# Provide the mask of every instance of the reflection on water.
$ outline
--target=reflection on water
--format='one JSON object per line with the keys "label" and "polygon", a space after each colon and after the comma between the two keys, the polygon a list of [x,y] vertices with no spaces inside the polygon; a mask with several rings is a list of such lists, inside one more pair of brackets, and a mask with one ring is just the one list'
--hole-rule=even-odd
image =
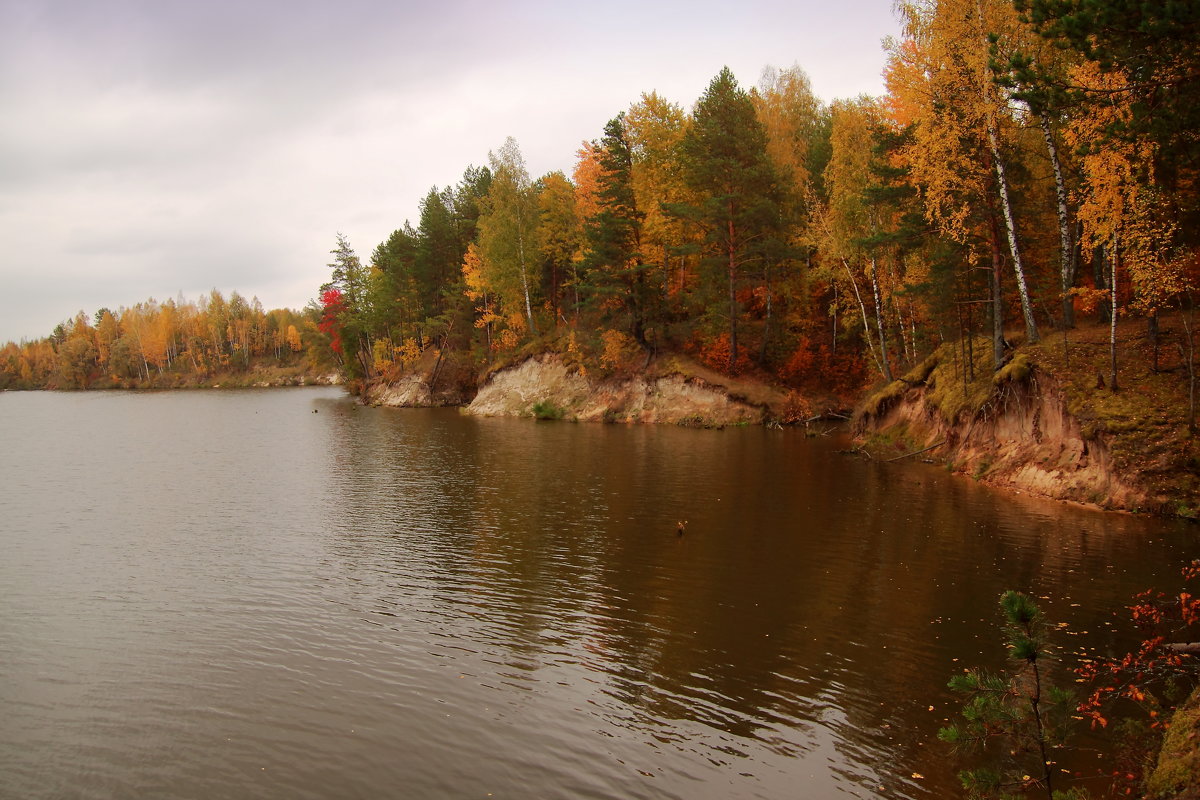
{"label": "reflection on water", "polygon": [[953,792],[954,776],[934,733],[957,706],[944,681],[962,665],[1000,663],[994,600],[1004,587],[1032,590],[1052,617],[1071,621],[1078,645],[1110,650],[1129,644],[1119,606],[1141,587],[1171,586],[1179,563],[1200,553],[1191,529],[990,493],[932,467],[863,462],[838,453],[836,440],[754,428],[719,431],[471,419],[452,411],[359,408],[331,389],[274,391],[0,396],[0,427],[10,441],[0,472],[0,547],[0,796],[493,797],[943,797]]}

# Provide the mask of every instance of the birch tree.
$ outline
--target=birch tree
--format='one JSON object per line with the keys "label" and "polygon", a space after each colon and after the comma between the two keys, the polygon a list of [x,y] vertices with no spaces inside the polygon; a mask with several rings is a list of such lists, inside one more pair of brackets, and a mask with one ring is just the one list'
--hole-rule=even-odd
{"label": "birch tree", "polygon": [[500,149],[489,154],[492,177],[488,192],[482,203],[483,210],[478,221],[480,270],[483,283],[498,299],[511,328],[522,327],[536,334],[537,328],[533,313],[535,292],[534,269],[537,247],[536,235],[538,212],[536,193],[518,145],[512,137],[508,137]]}
{"label": "birch tree", "polygon": [[[864,339],[882,377],[890,383],[892,374],[883,314],[883,302],[876,256],[861,245],[863,241],[877,234],[880,222],[866,201],[866,193],[871,181],[872,123],[878,119],[875,103],[868,98],[862,97],[854,101],[835,101],[832,111],[832,156],[824,174],[829,193],[829,200],[823,227],[825,251],[840,264],[854,294],[862,317]],[[859,273],[870,286],[874,320],[870,320],[859,286]],[[872,339],[871,326],[876,328],[878,348]]]}
{"label": "birch tree", "polygon": [[899,6],[905,23],[905,38],[890,44],[889,83],[895,103],[904,106],[903,114],[915,124],[914,143],[907,149],[915,180],[921,185],[927,218],[945,235],[964,243],[974,234],[983,216],[994,217],[983,228],[983,236],[992,240],[993,356],[997,367],[1003,362],[1002,303],[997,269],[1001,262],[998,249],[1003,247],[1012,264],[1028,342],[1039,340],[1010,193],[1006,152],[1015,124],[1003,93],[993,80],[990,37],[1016,37],[1019,23],[1011,6],[1005,0],[941,0],[937,2],[909,2]]}

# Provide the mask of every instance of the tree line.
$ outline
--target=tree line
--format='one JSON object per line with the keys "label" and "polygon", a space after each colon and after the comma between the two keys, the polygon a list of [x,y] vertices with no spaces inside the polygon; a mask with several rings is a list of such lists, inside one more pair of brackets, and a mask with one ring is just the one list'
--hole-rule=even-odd
{"label": "tree line", "polygon": [[320,315],[315,305],[300,312],[283,309],[266,311],[256,297],[248,300],[235,291],[227,297],[215,289],[195,303],[181,298],[160,303],[152,299],[115,310],[103,308],[90,317],[80,311],[75,317],[57,325],[50,337],[32,342],[8,343],[0,349],[0,389],[65,389],[191,385],[264,366],[289,367],[305,371],[334,370],[328,337],[317,328]]}
{"label": "tree line", "polygon": [[784,384],[857,390],[872,375],[888,380],[937,344],[989,335],[996,369],[1008,358],[1013,326],[1030,343],[1048,329],[1071,329],[1082,312],[1114,322],[1122,312],[1153,318],[1166,309],[1189,303],[1196,276],[1200,6],[1160,0],[918,0],[899,4],[904,34],[887,42],[886,95],[820,102],[801,68],[770,69],[748,90],[723,68],[690,111],[652,92],[644,95],[580,148],[572,175],[555,171],[534,179],[511,137],[453,186],[432,188],[421,202],[419,221],[399,228],[362,264],[345,236],[338,235],[330,282],[321,289],[322,326],[349,378],[393,377],[430,348],[469,354],[482,365],[542,346],[579,354],[579,364],[616,369],[664,348],[681,349],[728,373],[753,371]]}

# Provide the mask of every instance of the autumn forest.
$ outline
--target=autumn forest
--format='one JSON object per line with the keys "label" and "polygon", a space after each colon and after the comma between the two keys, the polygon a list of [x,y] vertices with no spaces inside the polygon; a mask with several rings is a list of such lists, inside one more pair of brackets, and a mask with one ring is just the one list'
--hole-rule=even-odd
{"label": "autumn forest", "polygon": [[1200,8],[1186,3],[1029,0],[942,0],[899,4],[904,34],[886,44],[886,96],[820,101],[800,67],[766,69],[755,87],[742,87],[727,68],[716,75],[691,110],[649,91],[580,145],[572,174],[529,175],[517,141],[509,138],[452,185],[432,188],[421,201],[418,221],[399,228],[363,259],[340,233],[333,244],[330,280],[308,309],[268,311],[238,295],[147,303],[70,318],[45,339],[0,349],[0,388],[184,385],[266,364],[315,374],[340,369],[352,386],[397,378],[433,351],[468,375],[527,354],[552,350],[597,375],[633,371],[664,350],[686,353],[710,368],[853,402],[869,384],[890,381],[944,342],[987,341],[970,356],[982,371],[1004,365],[1014,345],[1087,322],[1113,324],[1121,317],[1153,320],[1172,309],[1190,309],[1197,278]]}

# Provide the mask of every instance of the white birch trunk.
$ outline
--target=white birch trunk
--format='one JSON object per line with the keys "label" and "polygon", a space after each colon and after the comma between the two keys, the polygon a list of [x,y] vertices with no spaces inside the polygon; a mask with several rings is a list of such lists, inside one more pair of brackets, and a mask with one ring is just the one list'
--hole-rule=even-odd
{"label": "white birch trunk", "polygon": [[877,277],[877,270],[876,259],[871,257],[871,279],[875,309],[876,319],[880,345],[880,362],[884,378],[890,382],[892,378],[889,360],[881,304],[881,294]]}
{"label": "white birch trunk", "polygon": [[1072,327],[1074,323],[1073,305],[1070,292],[1074,282],[1074,261],[1069,222],[1067,194],[1060,161],[1047,114],[1043,112],[1038,115],[1040,125],[1054,173],[1060,241],[1060,268],[1063,322],[1064,328]]}
{"label": "white birch trunk", "polygon": [[1005,164],[1000,153],[995,121],[990,115],[988,121],[988,138],[996,174],[1002,213],[1005,222],[1006,234],[1019,292],[1026,331],[1027,341],[1033,344],[1039,340],[1036,324],[1034,319],[1018,245],[1015,223],[1007,188]]}
{"label": "white birch trunk", "polygon": [[845,258],[841,258],[841,262],[849,279],[855,294],[861,313],[864,330],[864,335],[871,355],[882,375],[886,377],[886,373],[876,352],[870,331],[870,321],[856,281],[850,268]]}
{"label": "white birch trunk", "polygon": [[[527,318],[531,333],[537,333],[532,313],[531,299],[524,248],[524,221],[519,205],[517,211],[517,231],[518,257]],[[523,198],[518,198],[519,204]]]}

